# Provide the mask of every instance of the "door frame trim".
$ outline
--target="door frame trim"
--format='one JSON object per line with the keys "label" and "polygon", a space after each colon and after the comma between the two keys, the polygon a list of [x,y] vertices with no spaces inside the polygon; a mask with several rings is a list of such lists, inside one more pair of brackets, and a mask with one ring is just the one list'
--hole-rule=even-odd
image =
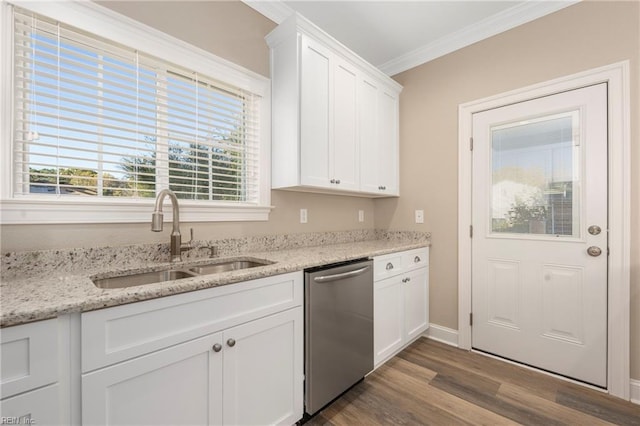
{"label": "door frame trim", "polygon": [[471,349],[471,327],[468,320],[471,310],[472,245],[470,235],[470,226],[472,222],[472,157],[470,147],[473,114],[487,110],[544,96],[605,82],[608,86],[608,186],[609,244],[610,254],[608,260],[608,291],[607,388],[610,394],[629,401],[630,395],[630,225],[631,192],[630,143],[630,94],[629,61],[623,61],[462,104],[458,108],[458,305],[458,346],[463,349]]}

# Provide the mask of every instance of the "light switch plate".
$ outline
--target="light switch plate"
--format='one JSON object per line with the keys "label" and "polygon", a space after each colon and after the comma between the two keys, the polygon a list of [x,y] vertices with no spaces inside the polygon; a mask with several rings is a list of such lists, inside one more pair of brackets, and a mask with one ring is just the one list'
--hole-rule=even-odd
{"label": "light switch plate", "polygon": [[308,218],[307,215],[307,209],[300,209],[300,223],[307,223]]}
{"label": "light switch plate", "polygon": [[424,223],[424,210],[415,210],[415,223],[420,223],[418,224]]}
{"label": "light switch plate", "polygon": [[358,213],[358,221],[360,222],[364,222],[364,210],[359,210]]}

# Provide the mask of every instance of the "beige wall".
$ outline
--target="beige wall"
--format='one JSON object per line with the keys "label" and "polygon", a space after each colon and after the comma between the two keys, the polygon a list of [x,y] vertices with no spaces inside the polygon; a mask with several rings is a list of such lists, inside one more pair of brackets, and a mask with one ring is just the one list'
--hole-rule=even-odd
{"label": "beige wall", "polygon": [[632,251],[631,343],[632,377],[640,379],[640,195],[639,90],[638,86],[640,45],[640,2],[583,2],[445,56],[393,77],[405,87],[401,96],[401,197],[397,200],[376,200],[375,227],[397,229],[410,227],[407,219],[418,206],[425,206],[426,228],[432,231],[430,312],[433,323],[457,330],[457,133],[458,105],[521,87],[627,59],[631,60],[632,140],[632,227],[631,231]]}
{"label": "beige wall", "polygon": [[[121,2],[107,1],[100,4],[174,36],[263,75],[269,76],[269,49],[263,37],[277,25],[239,1],[133,1]],[[373,228],[374,203],[372,199],[278,191],[272,191],[271,203],[274,207],[268,222],[184,223],[182,227],[183,232],[193,226],[196,239],[208,239],[254,235],[332,231]],[[163,233],[150,232],[150,222],[141,224],[85,225],[1,225],[0,252],[112,245],[124,245],[136,243],[168,242],[170,227],[166,227]],[[299,208],[308,208],[308,224],[299,224]],[[358,222],[358,210],[364,210],[366,220],[362,223]]]}

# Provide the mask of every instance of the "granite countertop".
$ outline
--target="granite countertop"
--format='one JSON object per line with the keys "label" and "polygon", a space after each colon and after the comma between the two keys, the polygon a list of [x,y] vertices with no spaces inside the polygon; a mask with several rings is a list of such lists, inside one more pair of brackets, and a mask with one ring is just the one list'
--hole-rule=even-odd
{"label": "granite countertop", "polygon": [[[62,264],[57,268],[50,266],[40,274],[33,273],[34,267],[23,262],[23,268],[30,271],[28,278],[15,271],[15,265],[6,268],[7,259],[0,287],[0,327],[16,325],[55,317],[60,314],[89,311],[191,291],[297,271],[312,267],[364,257],[372,257],[399,251],[429,246],[429,233],[417,238],[414,232],[409,235],[381,236],[378,232],[373,239],[300,247],[295,244],[288,244],[294,247],[269,250],[269,243],[254,250],[230,251],[215,258],[189,259],[179,264],[154,260],[123,263],[102,263],[102,267],[84,268],[79,271],[68,270]],[[274,263],[268,265],[245,269],[126,288],[100,289],[93,284],[91,277],[150,271],[167,266],[178,269],[199,264],[222,261],[229,259],[259,259]],[[66,254],[72,261],[77,253]],[[13,267],[13,273],[7,273]]]}

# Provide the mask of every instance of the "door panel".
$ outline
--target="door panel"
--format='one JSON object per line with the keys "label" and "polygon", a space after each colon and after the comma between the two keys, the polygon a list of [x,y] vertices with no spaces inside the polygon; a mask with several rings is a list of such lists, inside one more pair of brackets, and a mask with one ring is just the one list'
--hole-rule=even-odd
{"label": "door panel", "polygon": [[[473,114],[474,149],[473,154],[473,173],[472,308],[473,314],[472,347],[600,386],[606,386],[607,273],[607,114],[606,83]],[[600,233],[587,232],[592,224],[604,230]],[[601,255],[590,251],[591,246],[600,249]]]}

